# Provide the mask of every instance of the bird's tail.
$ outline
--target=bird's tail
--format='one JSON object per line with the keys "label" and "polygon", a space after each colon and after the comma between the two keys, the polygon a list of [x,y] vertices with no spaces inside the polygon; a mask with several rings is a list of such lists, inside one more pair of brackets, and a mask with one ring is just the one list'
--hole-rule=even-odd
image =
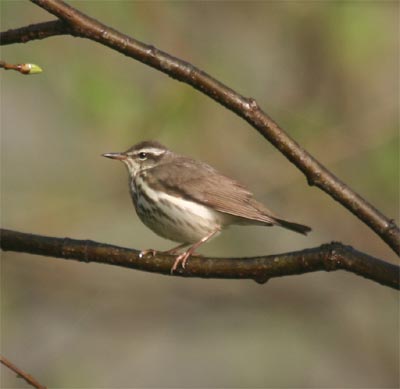
{"label": "bird's tail", "polygon": [[276,218],[274,218],[274,222],[275,221],[277,225],[302,234],[305,235],[312,230],[310,227],[300,224],[287,221],[282,219]]}

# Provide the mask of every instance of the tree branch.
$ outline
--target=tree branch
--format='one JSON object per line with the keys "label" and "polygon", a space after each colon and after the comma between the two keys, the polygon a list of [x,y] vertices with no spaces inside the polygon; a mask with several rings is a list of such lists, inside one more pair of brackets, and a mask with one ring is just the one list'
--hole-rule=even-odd
{"label": "tree branch", "polygon": [[[231,279],[252,279],[259,283],[264,283],[272,278],[290,275],[295,275],[318,271],[323,271],[345,270],[367,278],[383,285],[396,289],[400,288],[399,267],[389,263],[373,257],[337,242],[333,242],[317,247],[295,252],[248,258],[209,258],[198,256],[191,257],[185,270],[179,268],[174,275],[185,277],[216,278]],[[93,262],[120,266],[155,273],[170,275],[170,271],[176,257],[162,253],[140,257],[140,251],[96,242],[89,240],[79,240],[64,238],[49,237],[2,229],[1,234],[0,246],[2,250],[28,253],[87,262]]]}
{"label": "tree branch", "polygon": [[19,368],[3,356],[0,356],[0,363],[1,363],[17,374],[18,376],[22,378],[29,384],[35,388],[40,389],[46,389],[46,387],[42,385],[33,377]]}
{"label": "tree branch", "polygon": [[143,43],[119,32],[80,12],[60,0],[30,0],[59,18],[61,22],[53,22],[41,23],[42,35],[40,31],[40,25],[34,25],[4,32],[0,37],[2,44],[7,44],[15,42],[26,42],[29,38],[38,39],[66,33],[98,42],[150,66],[176,79],[186,83],[215,100],[244,119],[268,140],[305,174],[309,184],[317,186],[345,207],[378,234],[385,243],[400,255],[400,230],[393,220],[388,218],[340,180],[299,145],[262,110],[253,98],[244,97],[201,70],[152,46]]}
{"label": "tree branch", "polygon": [[39,39],[43,39],[52,36],[71,34],[71,32],[67,24],[66,24],[60,20],[54,20],[52,21],[44,22],[30,25],[15,29],[10,29],[0,34],[0,41],[1,45],[7,45],[17,43],[25,43],[29,41]]}

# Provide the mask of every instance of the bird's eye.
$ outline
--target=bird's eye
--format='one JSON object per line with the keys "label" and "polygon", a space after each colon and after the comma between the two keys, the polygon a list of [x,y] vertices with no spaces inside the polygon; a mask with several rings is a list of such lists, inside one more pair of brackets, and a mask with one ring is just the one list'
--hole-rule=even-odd
{"label": "bird's eye", "polygon": [[147,153],[145,152],[140,152],[138,155],[140,160],[146,160],[147,158]]}

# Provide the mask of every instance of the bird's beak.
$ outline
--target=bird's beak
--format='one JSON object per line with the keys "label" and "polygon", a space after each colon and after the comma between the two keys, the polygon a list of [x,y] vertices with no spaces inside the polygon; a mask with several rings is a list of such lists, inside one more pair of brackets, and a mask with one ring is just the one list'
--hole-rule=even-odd
{"label": "bird's beak", "polygon": [[113,153],[106,153],[101,155],[104,157],[106,157],[112,159],[120,160],[122,161],[126,159],[127,158],[126,154],[122,152],[122,153],[115,152]]}

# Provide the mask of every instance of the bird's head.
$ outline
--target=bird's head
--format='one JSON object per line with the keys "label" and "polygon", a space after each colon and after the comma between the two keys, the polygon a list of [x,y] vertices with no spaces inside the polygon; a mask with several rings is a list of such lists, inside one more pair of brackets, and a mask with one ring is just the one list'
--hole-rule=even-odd
{"label": "bird's head", "polygon": [[105,157],[122,161],[127,166],[130,176],[134,177],[140,171],[151,168],[159,164],[164,157],[171,152],[166,147],[155,141],[143,141],[133,146],[124,152],[114,152],[102,154]]}

